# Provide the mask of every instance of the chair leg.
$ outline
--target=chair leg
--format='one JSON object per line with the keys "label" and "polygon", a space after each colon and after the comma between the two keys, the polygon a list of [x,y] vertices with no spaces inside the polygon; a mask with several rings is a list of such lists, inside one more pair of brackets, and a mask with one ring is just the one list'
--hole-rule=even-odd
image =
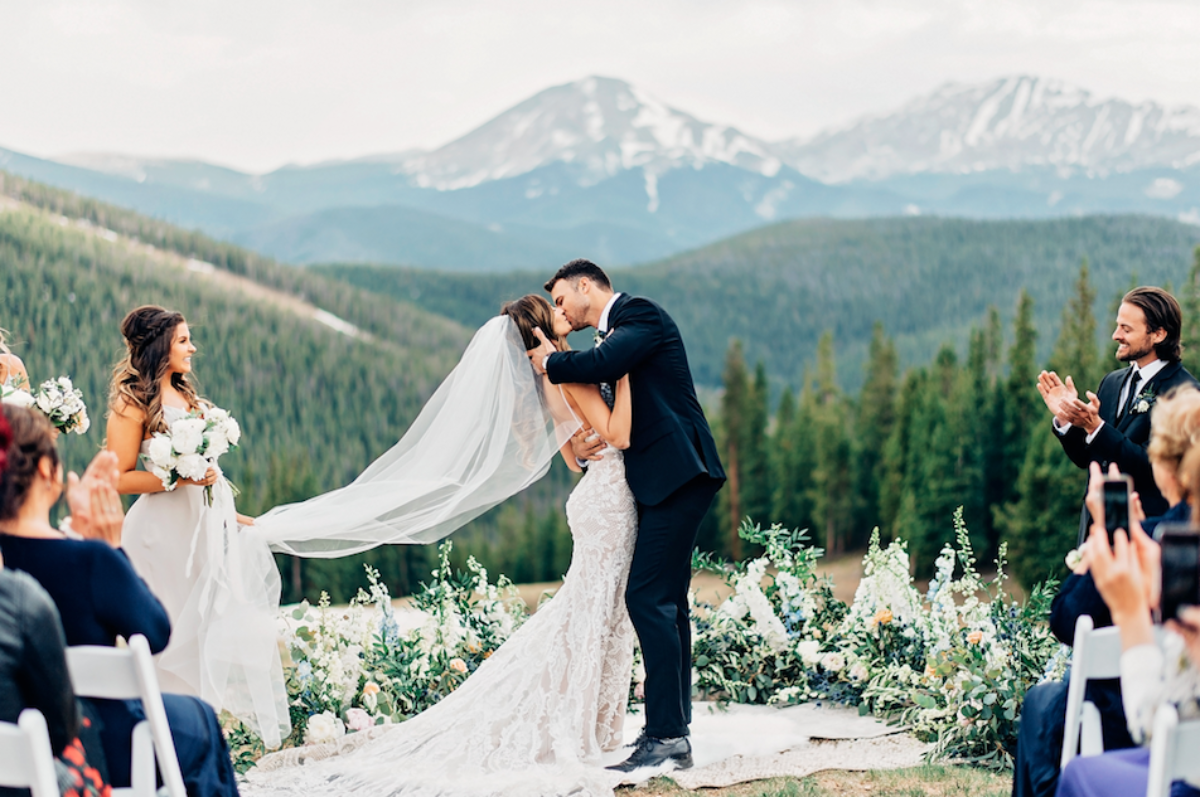
{"label": "chair leg", "polygon": [[1091,701],[1085,701],[1082,707],[1080,757],[1087,757],[1099,755],[1104,751],[1100,711]]}
{"label": "chair leg", "polygon": [[141,720],[135,727],[132,734],[131,788],[132,794],[136,797],[154,797],[157,791],[155,758],[151,730],[149,723]]}

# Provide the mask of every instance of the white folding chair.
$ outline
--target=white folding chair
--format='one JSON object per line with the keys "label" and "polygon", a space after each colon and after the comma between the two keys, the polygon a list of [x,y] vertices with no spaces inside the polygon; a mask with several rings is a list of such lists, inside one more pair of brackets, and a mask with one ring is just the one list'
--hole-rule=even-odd
{"label": "white folding chair", "polygon": [[1103,753],[1103,743],[1099,710],[1089,701],[1084,700],[1088,680],[1116,678],[1120,677],[1120,661],[1122,649],[1119,631],[1115,626],[1095,630],[1091,616],[1083,615],[1078,618],[1075,630],[1061,760],[1062,770],[1077,754],[1086,757]]}
{"label": "white folding chair", "polygon": [[33,797],[60,797],[52,751],[45,719],[38,709],[29,708],[22,711],[16,724],[0,722],[0,786],[15,788],[28,788]]}
{"label": "white folding chair", "polygon": [[1149,776],[1146,797],[1168,797],[1172,781],[1188,778],[1195,780],[1200,779],[1200,726],[1200,720],[1180,722],[1176,708],[1170,704],[1162,704],[1156,711],[1151,749]]}
{"label": "white folding chair", "polygon": [[156,793],[155,765],[156,761],[169,797],[187,797],[148,643],[143,635],[133,635],[124,649],[100,646],[76,646],[67,648],[67,662],[76,696],[109,699],[141,699],[146,719],[134,726],[132,743],[131,784],[130,789],[113,789],[113,797],[153,797]]}

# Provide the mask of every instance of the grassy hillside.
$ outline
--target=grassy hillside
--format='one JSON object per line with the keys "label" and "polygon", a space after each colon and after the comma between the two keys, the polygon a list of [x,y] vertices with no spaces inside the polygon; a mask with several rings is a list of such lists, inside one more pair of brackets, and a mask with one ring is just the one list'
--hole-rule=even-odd
{"label": "grassy hillside", "polygon": [[[1133,216],[1099,216],[1041,221],[977,221],[923,217],[865,220],[799,220],[773,225],[646,266],[611,270],[617,288],[656,298],[676,318],[686,339],[698,383],[719,385],[724,354],[732,337],[743,339],[748,361],[763,360],[776,383],[799,384],[803,370],[815,364],[816,342],[824,329],[834,333],[841,384],[854,390],[862,381],[862,364],[875,320],[883,321],[905,364],[926,363],[947,340],[964,352],[970,326],[981,323],[989,304],[998,307],[1005,321],[1010,321],[1022,286],[1034,297],[1041,356],[1047,353],[1082,258],[1089,258],[1098,298],[1097,315],[1107,336],[1111,301],[1134,280],[1151,284],[1182,283],[1200,228],[1160,218]],[[489,274],[445,274],[407,269],[331,265],[311,269],[406,300],[470,326],[480,324],[506,298],[539,290],[549,273]]]}
{"label": "grassy hillside", "polygon": [[[244,428],[243,446],[223,460],[230,477],[244,489],[239,506],[251,513],[342,485],[398,439],[469,340],[470,330],[413,306],[259,258],[232,247],[130,213],[0,174],[0,326],[9,329],[12,349],[24,359],[34,382],[68,373],[84,393],[93,418],[93,429],[84,437],[68,436],[61,441],[69,466],[78,469],[103,445],[107,385],[111,367],[124,351],[117,325],[127,311],[138,304],[156,303],[181,310],[189,319],[197,345],[196,372],[203,394],[234,413]],[[305,561],[305,591],[315,598],[321,587],[344,599],[362,581],[362,559],[378,565],[394,589],[403,589],[428,575],[429,548],[383,548],[352,560]],[[460,547],[482,556],[496,545],[497,516],[458,536]],[[505,510],[514,525],[528,500],[558,506],[567,480],[559,476]],[[321,309],[359,327],[357,337],[336,330],[320,320]],[[284,564],[285,578],[292,575],[290,562]]]}

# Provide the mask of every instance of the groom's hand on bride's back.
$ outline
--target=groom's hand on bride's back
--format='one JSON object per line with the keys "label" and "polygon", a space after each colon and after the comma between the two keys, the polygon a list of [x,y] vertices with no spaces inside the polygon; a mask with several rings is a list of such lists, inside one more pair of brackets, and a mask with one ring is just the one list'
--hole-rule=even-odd
{"label": "groom's hand on bride's back", "polygon": [[545,374],[544,362],[547,357],[557,351],[555,347],[547,338],[541,328],[535,327],[533,331],[535,335],[541,343],[540,347],[526,351],[531,363],[539,375]]}

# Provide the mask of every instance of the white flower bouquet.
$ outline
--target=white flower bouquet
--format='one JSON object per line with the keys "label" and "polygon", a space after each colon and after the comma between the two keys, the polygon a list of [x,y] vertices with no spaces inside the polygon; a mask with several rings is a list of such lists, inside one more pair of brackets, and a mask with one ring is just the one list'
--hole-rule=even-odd
{"label": "white flower bouquet", "polygon": [[[156,432],[149,441],[148,451],[142,458],[149,471],[159,478],[167,491],[174,490],[181,479],[202,480],[210,467],[216,467],[220,457],[238,445],[241,432],[237,422],[226,410],[213,406],[200,411],[194,411],[170,424],[166,432]],[[212,490],[211,485],[205,488],[206,501],[211,505]]]}
{"label": "white flower bouquet", "polygon": [[74,388],[70,378],[65,376],[43,382],[35,393],[10,385],[0,386],[0,399],[3,403],[40,410],[61,433],[85,434],[90,427],[90,419],[80,390]]}

